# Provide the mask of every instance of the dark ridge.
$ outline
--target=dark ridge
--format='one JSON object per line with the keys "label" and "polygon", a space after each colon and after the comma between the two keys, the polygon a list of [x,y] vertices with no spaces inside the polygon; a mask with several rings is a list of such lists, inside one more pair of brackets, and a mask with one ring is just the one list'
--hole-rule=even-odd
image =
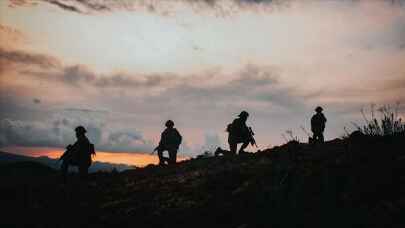
{"label": "dark ridge", "polygon": [[102,172],[91,174],[87,182],[80,182],[76,177],[64,186],[59,178],[45,178],[38,182],[22,185],[16,181],[0,182],[1,198],[2,206],[7,208],[1,221],[7,227],[26,226],[45,227],[305,227],[402,227],[405,223],[405,152],[405,135],[368,137],[363,135],[354,135],[343,140],[337,139],[318,145],[310,145],[293,141],[281,146],[255,153],[246,153],[236,156],[208,157],[183,161],[175,165],[162,167],[152,165],[142,168],[120,172]]}
{"label": "dark ridge", "polygon": [[56,170],[55,170],[50,167],[37,162],[31,161],[19,161],[17,162],[12,162],[0,165],[0,176],[5,176],[9,177],[16,176],[32,176],[45,175],[54,174]]}

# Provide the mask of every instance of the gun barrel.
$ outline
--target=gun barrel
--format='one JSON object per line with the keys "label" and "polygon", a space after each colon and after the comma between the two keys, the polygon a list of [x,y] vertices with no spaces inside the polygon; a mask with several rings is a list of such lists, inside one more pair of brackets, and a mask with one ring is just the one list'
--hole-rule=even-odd
{"label": "gun barrel", "polygon": [[255,139],[254,136],[255,135],[251,127],[249,127],[249,131],[251,143],[252,146],[258,147]]}

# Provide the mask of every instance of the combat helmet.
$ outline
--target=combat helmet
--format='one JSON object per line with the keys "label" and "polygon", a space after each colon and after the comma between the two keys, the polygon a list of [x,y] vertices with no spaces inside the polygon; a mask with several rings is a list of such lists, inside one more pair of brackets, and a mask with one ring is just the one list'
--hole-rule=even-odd
{"label": "combat helmet", "polygon": [[78,133],[86,134],[85,133],[87,132],[85,128],[83,126],[79,126],[75,128],[75,132]]}
{"label": "combat helmet", "polygon": [[173,127],[174,126],[174,122],[171,120],[167,120],[165,124],[166,127]]}
{"label": "combat helmet", "polygon": [[315,111],[318,112],[318,113],[323,111],[323,108],[319,106],[317,107],[316,107]]}
{"label": "combat helmet", "polygon": [[247,118],[249,115],[250,114],[246,111],[242,111],[238,116],[242,118]]}

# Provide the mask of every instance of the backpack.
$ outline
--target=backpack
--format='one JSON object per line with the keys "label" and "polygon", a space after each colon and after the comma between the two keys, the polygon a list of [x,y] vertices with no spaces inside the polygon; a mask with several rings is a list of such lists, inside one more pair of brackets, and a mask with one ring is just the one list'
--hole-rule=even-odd
{"label": "backpack", "polygon": [[182,141],[182,137],[178,131],[177,130],[176,128],[175,133],[176,133],[175,140],[176,145],[180,145]]}
{"label": "backpack", "polygon": [[230,133],[234,131],[234,126],[233,122],[231,123],[229,123],[226,128],[226,132],[229,132]]}
{"label": "backpack", "polygon": [[228,124],[226,130],[227,132],[232,133],[236,133],[240,131],[240,123],[239,119],[235,119],[233,122]]}

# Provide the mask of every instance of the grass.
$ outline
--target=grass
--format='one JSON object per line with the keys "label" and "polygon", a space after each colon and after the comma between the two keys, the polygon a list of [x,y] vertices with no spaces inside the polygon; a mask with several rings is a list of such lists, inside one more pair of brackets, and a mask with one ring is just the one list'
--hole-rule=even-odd
{"label": "grass", "polygon": [[293,131],[291,130],[286,130],[285,132],[286,134],[283,133],[281,134],[284,139],[285,139],[286,143],[291,142],[297,142],[299,143],[300,141],[298,137],[299,136],[294,135]]}
{"label": "grass", "polygon": [[[402,119],[398,113],[400,105],[398,102],[394,107],[389,105],[384,105],[376,109],[376,106],[373,103],[370,108],[370,114],[368,117],[364,109],[361,110],[362,115],[366,125],[360,126],[359,124],[353,123],[356,129],[366,135],[371,136],[384,136],[405,135],[405,124]],[[376,117],[376,110],[380,114]]]}

